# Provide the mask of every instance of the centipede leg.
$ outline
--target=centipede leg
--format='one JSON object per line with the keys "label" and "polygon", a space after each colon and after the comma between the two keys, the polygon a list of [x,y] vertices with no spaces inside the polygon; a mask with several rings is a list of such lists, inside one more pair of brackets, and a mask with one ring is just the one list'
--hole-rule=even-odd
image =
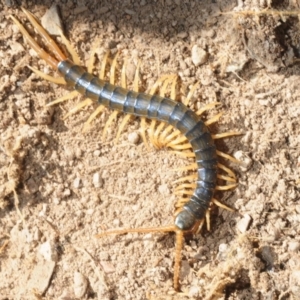
{"label": "centipede leg", "polygon": [[[76,65],[80,65],[80,59],[77,53],[73,47],[70,42],[65,36],[60,28],[58,29],[59,33],[62,40],[62,41],[66,47],[72,58],[72,60]],[[89,70],[87,71],[91,73],[91,71]]]}
{"label": "centipede leg", "polygon": [[225,132],[217,134],[212,134],[212,137],[214,140],[224,138],[230,137],[234,136],[241,135],[241,133],[237,131],[232,131],[228,132]]}
{"label": "centipede leg", "polygon": [[[119,113],[118,111],[113,111],[111,115],[109,117],[104,127],[102,135],[102,139],[105,140],[107,135],[108,129],[116,118]],[[113,59],[113,60],[111,64],[110,73],[110,82],[111,84],[115,84],[116,75],[115,77],[116,71],[116,67],[118,56],[118,52]]]}
{"label": "centipede leg", "polygon": [[[183,236],[185,232],[181,230],[179,230],[174,226],[167,226],[165,227],[142,228],[130,229],[132,228],[126,229],[122,229],[107,231],[96,235],[96,238],[101,238],[105,236],[112,235],[117,234],[115,235],[120,235],[130,233],[146,233],[155,232],[159,233],[174,232],[176,235],[175,248],[175,252],[174,275],[173,279],[175,291],[179,291],[180,288],[179,283],[180,270],[181,262],[181,253],[183,246]],[[193,230],[198,228],[201,221],[196,224],[196,225],[193,229]]]}
{"label": "centipede leg", "polygon": [[174,289],[178,292],[180,289],[179,280],[181,264],[181,254],[183,246],[183,231],[179,230],[177,230],[175,231],[176,235],[176,245],[175,252],[174,271],[174,275],[173,279]]}
{"label": "centipede leg", "polygon": [[[165,96],[167,87],[172,81],[174,77],[174,75],[165,75],[161,77],[160,77],[154,84],[150,90],[149,94],[153,94],[157,93],[158,88],[159,90],[159,95],[163,97]],[[151,122],[149,132],[149,138],[154,147],[158,149],[160,148],[160,144],[158,141],[158,135],[155,135],[155,130],[157,122],[156,120],[151,120]]]}
{"label": "centipede leg", "polygon": [[[121,134],[125,127],[133,116],[128,114],[123,119],[119,127],[116,137],[115,142],[117,143]],[[134,78],[133,83],[133,91],[138,92],[139,90],[139,74],[140,62],[138,62],[136,69]],[[126,73],[127,61],[125,61],[122,68],[121,77],[121,85],[123,88],[127,88],[126,75]],[[143,139],[143,140],[146,144],[146,148],[147,146],[147,141]]]}
{"label": "centipede leg", "polygon": [[217,206],[224,209],[229,211],[231,212],[235,212],[235,210],[231,208],[217,200],[218,199],[213,198],[212,200],[212,204],[213,203]]}
{"label": "centipede leg", "polygon": [[[171,85],[170,90],[170,98],[175,100],[176,98],[176,91],[177,79],[177,75],[170,75],[170,76],[167,80],[166,85],[164,85],[160,94],[161,96],[165,96],[166,92],[167,85]],[[165,143],[163,139],[161,139],[161,136],[163,128],[166,127],[166,124],[162,122],[156,129],[154,135],[154,140],[158,148],[163,148],[165,145]]]}
{"label": "centipede leg", "polygon": [[[44,73],[35,68],[32,67],[28,65],[27,67],[36,74],[40,77],[48,81],[56,84],[65,85],[66,83],[64,78],[62,77],[55,77]],[[78,91],[77,94],[79,94]]]}

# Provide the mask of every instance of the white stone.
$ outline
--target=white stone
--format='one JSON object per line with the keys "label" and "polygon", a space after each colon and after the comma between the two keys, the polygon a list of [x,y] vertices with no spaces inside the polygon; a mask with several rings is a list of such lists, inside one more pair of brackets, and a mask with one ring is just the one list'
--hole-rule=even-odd
{"label": "white stone", "polygon": [[104,185],[103,184],[102,178],[101,178],[99,173],[94,173],[93,178],[93,184],[95,188],[100,188]]}
{"label": "white stone", "polygon": [[244,233],[248,230],[250,223],[252,219],[250,215],[246,214],[245,214],[242,219],[237,222],[236,226],[238,230],[242,233]]}
{"label": "white stone", "polygon": [[192,48],[191,57],[192,61],[195,66],[198,66],[203,64],[207,61],[208,57],[208,53],[204,50],[196,45],[195,44]]}
{"label": "white stone", "polygon": [[73,287],[75,296],[77,298],[82,298],[86,292],[88,284],[88,282],[84,275],[78,272],[75,272],[74,275],[74,283]]}
{"label": "white stone", "polygon": [[39,252],[43,258],[47,261],[52,261],[56,262],[58,257],[57,254],[56,250],[54,246],[50,241],[47,241],[41,245],[39,249]]}
{"label": "white stone", "polygon": [[81,185],[81,179],[80,178],[76,178],[74,181],[73,185],[75,186],[73,187],[78,189]]}
{"label": "white stone", "polygon": [[241,171],[246,172],[250,168],[252,164],[252,160],[245,152],[241,151],[236,151],[233,156],[238,160],[240,161],[240,167]]}
{"label": "white stone", "polygon": [[138,144],[139,140],[139,136],[138,133],[134,132],[132,132],[128,134],[128,140],[129,142],[134,144]]}
{"label": "white stone", "polygon": [[57,5],[55,4],[53,4],[46,12],[42,18],[41,19],[41,23],[44,28],[52,35],[60,35],[60,31],[62,31],[62,25],[58,12]]}

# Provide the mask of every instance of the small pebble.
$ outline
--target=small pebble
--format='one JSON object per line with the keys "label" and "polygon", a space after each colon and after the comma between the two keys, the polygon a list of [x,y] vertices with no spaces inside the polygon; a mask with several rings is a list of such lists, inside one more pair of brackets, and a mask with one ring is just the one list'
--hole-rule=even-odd
{"label": "small pebble", "polygon": [[120,225],[120,220],[118,219],[114,219],[113,222],[114,227],[119,227]]}
{"label": "small pebble", "polygon": [[103,269],[103,270],[106,274],[113,273],[116,271],[115,268],[112,263],[111,263],[107,261],[101,261],[101,265]]}
{"label": "small pebble", "polygon": [[101,153],[101,151],[99,150],[95,150],[93,153],[93,154],[95,157],[99,157]]}
{"label": "small pebble", "polygon": [[219,245],[219,252],[223,253],[227,251],[228,247],[228,245],[223,243]]}
{"label": "small pebble", "polygon": [[194,65],[197,66],[204,64],[207,61],[208,57],[208,53],[204,50],[196,45],[195,44],[192,48],[191,58]]}
{"label": "small pebble", "polygon": [[56,248],[55,250],[55,245],[50,242],[51,241],[46,241],[45,243],[41,244],[40,249],[39,247],[39,252],[46,261],[51,261],[56,262],[58,258]]}
{"label": "small pebble", "polygon": [[93,184],[95,188],[101,188],[103,185],[103,180],[101,178],[99,173],[94,173],[93,178]]}
{"label": "small pebble", "polygon": [[248,229],[252,219],[250,215],[246,214],[245,214],[242,219],[237,222],[236,226],[238,230],[242,233],[245,233]]}
{"label": "small pebble", "polygon": [[241,151],[236,151],[233,156],[240,161],[240,167],[241,171],[245,172],[250,169],[250,168],[252,164],[252,160],[245,152]]}
{"label": "small pebble", "polygon": [[11,52],[10,50],[11,55],[16,55],[22,52],[23,50],[24,52],[24,48],[20,43],[12,41],[10,43]]}
{"label": "small pebble", "polygon": [[228,245],[224,243],[223,243],[219,245],[219,251],[217,256],[218,260],[223,261],[225,261],[227,256],[227,253]]}
{"label": "small pebble", "polygon": [[62,31],[62,24],[58,13],[58,9],[56,4],[53,4],[46,12],[42,18],[41,19],[41,23],[44,28],[52,35],[60,35],[60,31]]}
{"label": "small pebble", "polygon": [[159,193],[163,195],[168,195],[170,194],[170,190],[167,185],[168,184],[162,184],[164,185],[160,185],[158,188]]}
{"label": "small pebble", "polygon": [[81,179],[79,178],[77,178],[75,179],[73,184],[74,188],[78,188],[77,189],[81,186]]}
{"label": "small pebble", "polygon": [[75,272],[74,275],[74,283],[73,287],[75,296],[77,298],[82,298],[86,292],[88,284],[88,282],[86,278],[81,273],[77,272]]}
{"label": "small pebble", "polygon": [[194,298],[199,296],[200,288],[197,286],[191,286],[189,290],[189,297]]}
{"label": "small pebble", "polygon": [[134,132],[130,133],[128,135],[128,140],[129,142],[134,144],[138,144],[139,140],[139,137],[138,133]]}
{"label": "small pebble", "polygon": [[291,241],[288,246],[288,250],[292,252],[297,252],[300,248],[300,243],[297,241]]}

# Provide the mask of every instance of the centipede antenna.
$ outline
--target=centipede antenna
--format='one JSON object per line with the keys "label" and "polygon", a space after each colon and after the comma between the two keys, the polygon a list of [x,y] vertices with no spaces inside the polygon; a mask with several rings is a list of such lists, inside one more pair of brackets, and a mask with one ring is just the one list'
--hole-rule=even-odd
{"label": "centipede antenna", "polygon": [[66,57],[58,46],[54,41],[49,35],[43,27],[38,23],[33,15],[28,11],[25,8],[21,7],[22,10],[27,17],[30,22],[42,38],[47,48],[54,54],[56,58],[60,61],[66,60]]}
{"label": "centipede antenna", "polygon": [[58,60],[49,54],[37,44],[38,43],[34,40],[23,26],[15,17],[11,16],[10,17],[13,21],[18,27],[21,32],[27,41],[30,47],[37,53],[39,57],[43,59],[55,70],[57,70]]}

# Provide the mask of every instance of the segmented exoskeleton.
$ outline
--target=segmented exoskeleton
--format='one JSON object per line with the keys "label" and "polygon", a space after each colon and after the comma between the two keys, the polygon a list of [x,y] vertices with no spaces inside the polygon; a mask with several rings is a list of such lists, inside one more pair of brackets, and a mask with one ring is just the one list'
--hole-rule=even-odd
{"label": "segmented exoskeleton", "polygon": [[[134,92],[107,82],[96,77],[66,57],[44,29],[36,21],[31,13],[23,9],[24,12],[30,21],[44,39],[48,47],[54,55],[53,57],[40,47],[16,18],[11,17],[18,26],[32,48],[57,71],[63,76],[62,84],[64,82],[71,87],[92,101],[97,101],[100,105],[129,114],[150,119],[161,121],[171,125],[182,133],[191,145],[196,159],[197,167],[197,178],[194,191],[190,198],[181,208],[176,214],[174,225],[157,228],[146,228],[118,230],[101,233],[98,237],[110,234],[119,234],[131,232],[150,232],[155,231],[164,232],[168,232],[172,231],[176,233],[176,254],[174,272],[174,286],[177,291],[179,287],[180,252],[182,247],[184,232],[194,230],[205,217],[217,185],[217,171],[218,167],[216,147],[214,143],[213,138],[204,122],[200,118],[197,114],[181,102],[177,102],[169,98],[143,93]],[[225,189],[233,188],[234,184],[224,188]],[[39,73],[42,77],[46,77]]]}
{"label": "segmented exoskeleton", "polygon": [[192,197],[183,207],[182,211],[178,213],[175,219],[175,226],[181,230],[189,230],[193,228],[197,221],[203,219],[208,208],[214,192],[217,178],[217,161],[216,148],[210,133],[202,120],[190,109],[180,102],[176,102],[168,98],[131,91],[125,89],[106,82],[86,72],[82,67],[75,65],[69,60],[58,62],[57,70],[63,75],[68,86],[73,87],[83,95],[109,108],[138,116],[165,122],[180,130],[180,132],[186,136],[192,147],[195,154],[198,167],[197,171],[198,175],[197,186]]}

